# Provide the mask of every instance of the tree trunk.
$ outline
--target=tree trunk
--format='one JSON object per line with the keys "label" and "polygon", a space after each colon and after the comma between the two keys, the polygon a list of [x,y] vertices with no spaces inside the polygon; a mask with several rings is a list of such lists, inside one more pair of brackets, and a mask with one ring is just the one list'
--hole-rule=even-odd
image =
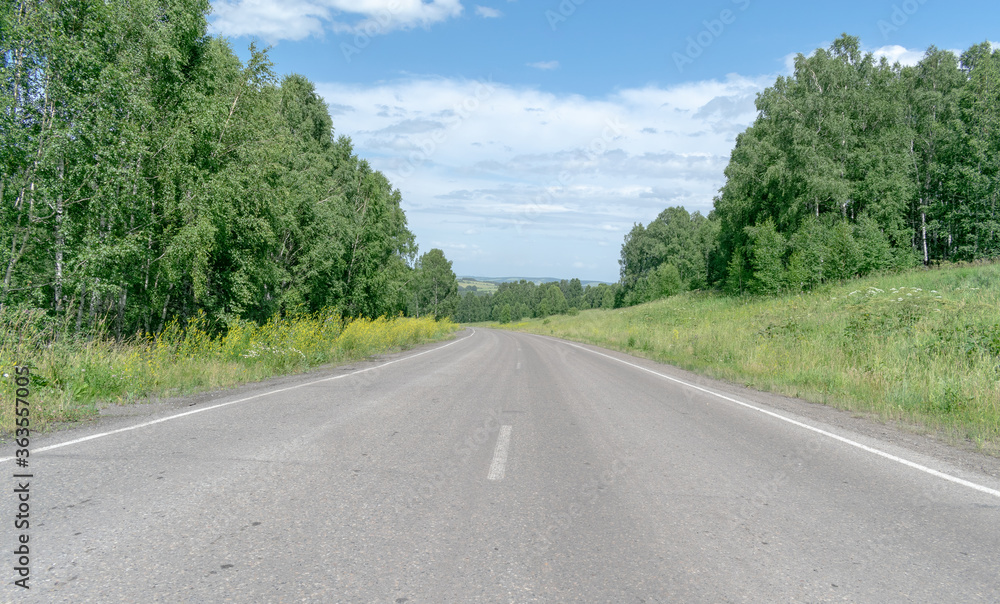
{"label": "tree trunk", "polygon": [[120,341],[122,338],[122,330],[124,319],[124,312],[126,304],[127,293],[124,287],[121,290],[119,298],[116,325],[116,340]]}
{"label": "tree trunk", "polygon": [[168,306],[171,296],[169,292],[168,292],[165,298],[164,303],[161,314],[161,320],[160,325],[157,331],[158,333],[162,333],[165,325],[165,320],[167,313]]}
{"label": "tree trunk", "polygon": [[96,326],[96,317],[98,310],[98,306],[100,302],[99,289],[100,278],[95,278],[94,283],[94,288],[91,295],[90,309],[88,315],[88,327],[90,332],[88,336],[88,340],[93,338],[94,327]]}
{"label": "tree trunk", "polygon": [[[926,267],[929,263],[927,237],[926,216],[926,212],[922,210],[921,212],[922,230],[923,261],[923,262]],[[923,203],[923,200],[920,202]]]}
{"label": "tree trunk", "polygon": [[60,158],[58,168],[59,184],[60,188],[56,196],[55,219],[55,268],[54,291],[54,308],[57,315],[62,311],[63,267],[63,257],[65,245],[65,236],[63,228],[64,216],[64,204],[62,184],[64,179],[64,173],[65,163],[64,158]]}
{"label": "tree trunk", "polygon": [[[18,242],[17,235],[12,236],[10,257],[4,275],[2,292],[0,292],[0,299],[5,299],[5,295],[10,287],[13,276],[14,267],[23,255],[26,249],[30,238],[34,213],[34,196],[31,194],[34,189],[34,182],[28,187],[23,187],[19,195],[18,202],[14,205],[18,209],[23,208],[25,196],[28,198],[28,210],[27,217],[20,242]],[[18,221],[19,225],[21,221],[21,216],[19,213]]]}
{"label": "tree trunk", "polygon": [[75,331],[78,335],[81,331],[82,323],[83,310],[86,303],[86,282],[84,281],[80,291],[80,301],[78,306],[76,320]]}

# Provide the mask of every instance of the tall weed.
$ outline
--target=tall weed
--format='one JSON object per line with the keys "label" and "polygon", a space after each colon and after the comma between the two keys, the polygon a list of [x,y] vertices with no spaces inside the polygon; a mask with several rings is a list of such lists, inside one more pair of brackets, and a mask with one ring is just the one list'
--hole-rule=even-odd
{"label": "tall weed", "polygon": [[585,311],[576,317],[551,317],[547,325],[535,320],[513,327],[614,348],[762,389],[800,397],[919,426],[1000,454],[1000,264],[924,270],[861,279],[799,295],[742,298],[702,293],[689,293],[626,309]]}
{"label": "tall weed", "polygon": [[54,422],[81,420],[96,414],[101,403],[130,403],[144,397],[183,394],[263,379],[275,375],[298,372],[326,363],[349,361],[445,338],[457,328],[453,322],[422,318],[346,319],[331,311],[273,318],[263,325],[235,320],[222,335],[213,336],[205,316],[199,314],[182,323],[174,320],[156,337],[138,335],[123,342],[100,336],[89,340],[56,337],[59,331],[40,310],[4,310],[0,317],[0,374],[0,435],[10,433],[14,427],[13,366],[26,365],[32,369],[31,399],[33,429],[43,429]]}

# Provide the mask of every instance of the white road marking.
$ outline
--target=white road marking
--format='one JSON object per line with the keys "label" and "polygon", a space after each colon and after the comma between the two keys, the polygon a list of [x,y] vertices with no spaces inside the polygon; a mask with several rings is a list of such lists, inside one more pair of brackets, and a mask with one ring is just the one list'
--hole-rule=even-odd
{"label": "white road marking", "polygon": [[494,454],[491,465],[489,470],[488,479],[494,481],[498,481],[503,479],[505,474],[505,467],[509,449],[512,426],[508,425],[502,425],[500,429]]}
{"label": "white road marking", "polygon": [[1000,497],[1000,490],[993,489],[922,465],[821,429],[809,425],[736,399],[687,382],[642,366],[562,340],[556,340],[562,343],[615,361],[652,374],[676,383],[736,404],[838,441],[911,468],[966,487],[982,492],[995,497]]}
{"label": "white road marking", "polygon": [[[472,334],[438,347],[371,367],[345,374],[320,379],[305,383],[261,393],[240,399],[193,410],[122,428],[56,444],[30,449],[31,455],[76,444],[120,433],[131,431],[195,414],[225,407],[275,394],[348,377],[369,371],[382,368],[392,364],[411,359],[446,348],[474,335],[476,330],[472,329]],[[0,463],[12,460],[14,456],[0,458]]]}

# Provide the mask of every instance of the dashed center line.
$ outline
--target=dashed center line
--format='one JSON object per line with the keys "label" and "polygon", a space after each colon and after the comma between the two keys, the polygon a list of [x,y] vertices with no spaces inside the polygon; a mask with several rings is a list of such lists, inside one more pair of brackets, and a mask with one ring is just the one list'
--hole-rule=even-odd
{"label": "dashed center line", "polygon": [[494,481],[498,481],[503,479],[505,474],[505,467],[508,454],[512,428],[510,425],[502,425],[500,429],[494,454],[487,479]]}

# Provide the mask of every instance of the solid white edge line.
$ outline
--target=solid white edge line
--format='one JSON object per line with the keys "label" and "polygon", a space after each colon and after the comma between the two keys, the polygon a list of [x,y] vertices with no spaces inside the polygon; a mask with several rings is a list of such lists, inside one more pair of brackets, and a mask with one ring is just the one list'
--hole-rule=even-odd
{"label": "solid white edge line", "polygon": [[504,479],[506,459],[508,455],[512,426],[508,425],[502,425],[499,432],[493,458],[488,475],[488,480],[496,481]]}
{"label": "solid white edge line", "polygon": [[597,355],[604,357],[699,391],[753,410],[857,448],[892,461],[960,485],[1000,498],[1000,490],[993,489],[922,465],[830,432],[804,423],[696,385],[630,362],[563,340],[557,340],[567,345]]}
{"label": "solid white edge line", "polygon": [[[320,379],[297,385],[261,393],[240,399],[197,409],[122,428],[30,450],[31,455],[60,448],[116,434],[135,430],[176,419],[241,403],[271,395],[321,383],[335,380],[382,368],[395,363],[414,358],[443,349],[475,335],[475,329],[471,327],[472,333],[467,336],[428,350],[371,367],[340,375]],[[0,458],[0,463],[15,459],[15,456]]]}

